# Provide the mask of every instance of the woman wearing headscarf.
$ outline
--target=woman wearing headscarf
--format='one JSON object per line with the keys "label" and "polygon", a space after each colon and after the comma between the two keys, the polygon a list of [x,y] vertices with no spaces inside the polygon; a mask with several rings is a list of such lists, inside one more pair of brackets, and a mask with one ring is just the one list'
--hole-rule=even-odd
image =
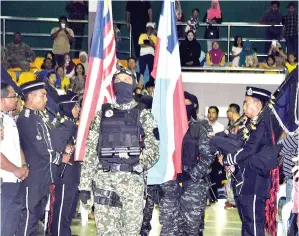
{"label": "woman wearing headscarf", "polygon": [[218,42],[214,41],[212,44],[212,50],[209,51],[206,56],[206,64],[209,66],[222,66],[222,68],[225,64],[225,56],[224,52],[220,49]]}
{"label": "woman wearing headscarf", "polygon": [[181,65],[184,66],[200,66],[199,58],[200,58],[201,51],[201,47],[199,43],[197,42],[196,37],[193,31],[191,30],[189,30],[186,36],[186,39],[181,43],[180,47],[180,51]]}
{"label": "woman wearing headscarf", "polygon": [[256,53],[252,47],[251,41],[247,40],[243,43],[243,48],[241,53],[240,55],[240,59],[239,66],[242,67],[257,67],[258,65],[258,59]]}
{"label": "woman wearing headscarf", "polygon": [[75,74],[75,70],[76,64],[73,62],[69,53],[66,53],[64,56],[64,60],[63,67],[65,72],[65,76],[69,78],[70,78]]}
{"label": "woman wearing headscarf", "polygon": [[218,0],[212,0],[211,3],[211,8],[207,10],[207,11],[204,17],[203,22],[208,24],[210,25],[206,27],[204,38],[207,39],[207,51],[209,51],[212,49],[212,45],[213,39],[218,39],[219,37],[219,27],[215,26],[211,26],[214,24],[221,24],[222,22],[222,14]]}
{"label": "woman wearing headscarf", "polygon": [[79,56],[80,62],[84,67],[85,73],[87,73],[88,69],[88,54],[84,51],[80,51]]}

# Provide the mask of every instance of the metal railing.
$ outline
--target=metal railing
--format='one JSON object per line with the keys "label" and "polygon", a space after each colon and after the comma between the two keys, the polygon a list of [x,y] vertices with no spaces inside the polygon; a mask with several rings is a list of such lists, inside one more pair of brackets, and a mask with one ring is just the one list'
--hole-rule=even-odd
{"label": "metal railing", "polygon": [[[235,39],[231,37],[231,31],[232,27],[249,27],[258,28],[277,27],[283,27],[283,25],[271,25],[255,23],[237,22],[222,22],[224,23],[210,25],[206,23],[202,23],[196,24],[201,27],[214,26],[223,27],[227,27],[227,37],[222,37],[218,39],[212,39],[210,40],[222,42],[227,42],[227,49],[225,55],[227,55],[229,60],[229,56],[232,55],[231,52],[230,45],[234,40]],[[248,40],[252,42],[270,42],[273,40],[263,39],[265,38],[257,39],[247,38],[243,38],[243,40]],[[179,25],[187,27],[187,22],[177,22],[178,27]],[[198,42],[199,41],[206,41],[209,39],[200,38],[196,38]],[[257,54],[257,56],[263,57],[268,55],[262,54]],[[185,39],[186,38],[179,38],[179,41],[181,41]],[[285,40],[280,40],[280,42],[285,42]]]}
{"label": "metal railing", "polygon": [[[5,48],[6,44],[6,36],[10,36],[14,35],[15,32],[11,31],[7,31],[6,26],[7,28],[7,22],[10,21],[32,22],[54,22],[58,23],[59,20],[56,18],[52,18],[30,17],[20,17],[4,16],[0,16],[0,19],[2,23],[1,26],[1,34],[2,44]],[[51,37],[51,34],[45,33],[25,33],[21,32],[23,36],[32,37]],[[129,54],[131,57],[131,50],[132,52],[131,43],[131,31],[128,37],[124,36],[121,37],[122,40],[129,40],[129,50],[127,51],[118,51],[119,53],[124,54]],[[32,50],[39,51],[51,51],[52,49],[53,48],[39,47],[34,47],[33,45]],[[68,23],[77,23],[88,24],[88,20],[74,20],[68,19]],[[88,38],[88,35],[75,35],[74,38]],[[126,25],[126,23],[122,21],[117,21],[113,23],[124,25]],[[70,51],[73,52],[80,51],[80,50],[71,49]]]}
{"label": "metal railing", "polygon": [[262,68],[256,68],[238,67],[220,67],[210,66],[206,66],[204,67],[182,67],[182,71],[188,72],[189,71],[195,71],[214,72],[257,72],[261,73],[270,72],[274,72],[284,74],[286,73],[286,68],[276,68],[272,69]]}

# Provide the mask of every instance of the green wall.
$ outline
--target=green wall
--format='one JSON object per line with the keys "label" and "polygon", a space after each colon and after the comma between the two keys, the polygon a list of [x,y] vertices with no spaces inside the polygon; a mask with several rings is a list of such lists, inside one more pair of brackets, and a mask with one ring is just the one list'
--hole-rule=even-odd
{"label": "green wall", "polygon": [[[66,1],[1,1],[1,15],[4,16],[40,17],[58,17],[62,15],[67,15],[65,8]],[[220,3],[223,15],[223,21],[228,22],[258,22],[261,18],[265,11],[269,9],[270,1],[220,1]],[[38,24],[30,22],[9,22],[6,27],[6,31],[15,31],[37,33],[50,33],[51,28],[55,26],[55,23],[42,23]],[[200,19],[203,18],[206,11],[210,6],[210,1],[181,1],[182,9],[185,15],[185,19],[189,18],[193,8],[198,8],[200,12]],[[242,35],[243,37],[256,38],[263,38],[265,30],[261,28],[252,28],[238,27],[231,30],[231,38],[235,35]],[[125,11],[126,1],[113,1],[112,5],[113,9],[113,19],[119,21],[124,21],[125,17]],[[51,39],[47,37],[35,38],[25,36],[24,41],[30,45],[33,45],[37,47],[51,47],[52,43]],[[153,17],[154,21],[158,22],[162,1],[152,1]],[[283,14],[287,13],[287,1],[281,1],[281,5],[280,9]],[[220,37],[227,37],[227,32],[225,28],[220,30]],[[204,28],[199,28],[198,37],[202,38],[203,36]],[[262,50],[263,46],[262,44],[254,43],[254,45],[258,50]],[[83,48],[87,50],[87,40],[85,40]],[[122,31],[123,35],[128,35],[123,26]],[[222,48],[226,50],[226,44],[222,43]],[[7,37],[7,42],[11,42],[11,37]],[[202,41],[202,47],[205,48],[205,43]],[[87,35],[87,27],[85,27],[86,33]]]}

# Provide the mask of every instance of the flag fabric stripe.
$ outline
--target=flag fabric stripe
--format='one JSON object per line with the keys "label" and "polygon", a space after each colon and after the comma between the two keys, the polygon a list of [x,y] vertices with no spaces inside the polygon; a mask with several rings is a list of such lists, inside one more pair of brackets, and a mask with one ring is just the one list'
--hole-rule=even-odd
{"label": "flag fabric stripe", "polygon": [[167,0],[169,1],[164,1],[159,23],[158,36],[155,53],[154,68],[151,74],[156,80],[155,87],[155,95],[154,95],[152,112],[157,121],[160,135],[160,147],[159,151],[160,159],[148,173],[148,184],[161,184],[171,180],[175,179],[177,174],[181,172],[181,149],[183,137],[188,127],[186,111],[181,74],[181,69],[179,51],[175,19],[175,13],[174,0]]}
{"label": "flag fabric stripe", "polygon": [[111,84],[112,76],[116,69],[116,53],[113,27],[111,0],[99,0],[98,3],[93,35],[93,39],[90,53],[89,64],[84,92],[83,102],[83,106],[81,110],[80,122],[77,137],[77,143],[75,160],[82,161],[85,155],[86,143],[90,125],[97,111],[101,109],[102,103],[111,102],[114,98],[113,90]]}

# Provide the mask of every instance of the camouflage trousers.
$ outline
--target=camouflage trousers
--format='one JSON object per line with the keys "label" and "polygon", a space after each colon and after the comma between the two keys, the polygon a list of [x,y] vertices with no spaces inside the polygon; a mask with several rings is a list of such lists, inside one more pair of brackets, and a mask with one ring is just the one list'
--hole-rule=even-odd
{"label": "camouflage trousers", "polygon": [[176,181],[170,181],[161,185],[163,192],[163,196],[159,205],[160,211],[160,223],[162,226],[161,232],[161,236],[189,236],[198,235],[200,231],[203,231],[204,227],[204,216],[206,204],[208,185],[203,179],[195,183],[191,180],[189,180],[184,182],[182,190],[179,186]]}
{"label": "camouflage trousers", "polygon": [[169,181],[165,183],[161,185],[160,185],[162,189],[162,197],[159,204],[160,216],[160,223],[162,227],[161,230],[161,236],[178,236],[179,234],[179,223],[180,201],[180,190],[178,185],[176,181]]}
{"label": "camouflage trousers", "polygon": [[140,231],[141,236],[147,236],[151,230],[151,223],[150,223],[152,218],[154,206],[155,202],[153,197],[154,197],[155,186],[151,185],[148,185],[147,188],[147,194],[145,207],[143,211],[143,220],[142,224],[141,233]]}
{"label": "camouflage trousers", "polygon": [[208,184],[202,179],[196,183],[191,180],[184,182],[183,191],[180,201],[180,230],[179,235],[197,236],[201,230],[202,232],[204,228],[204,218],[207,196]]}
{"label": "camouflage trousers", "polygon": [[107,176],[101,181],[97,180],[95,188],[95,198],[98,197],[106,198],[107,194],[97,194],[96,191],[99,190],[104,193],[108,191],[111,193],[116,194],[119,198],[119,203],[117,206],[113,206],[105,204],[99,204],[95,202],[95,219],[98,236],[139,236],[143,217],[143,206],[144,184],[144,180],[142,175],[127,173],[112,173],[108,172],[102,174]]}

